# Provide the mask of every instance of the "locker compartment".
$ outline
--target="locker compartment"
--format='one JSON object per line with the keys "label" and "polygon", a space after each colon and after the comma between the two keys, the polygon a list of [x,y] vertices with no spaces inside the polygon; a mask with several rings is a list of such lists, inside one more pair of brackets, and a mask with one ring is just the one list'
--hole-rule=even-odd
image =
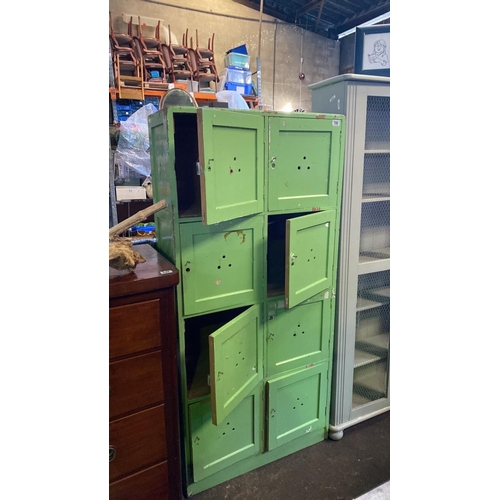
{"label": "locker compartment", "polygon": [[[179,218],[201,217],[204,224],[213,224],[259,213],[264,210],[264,119],[262,115],[234,110],[206,108],[193,108],[179,106],[160,110],[149,117],[154,202],[164,199],[176,205]],[[166,190],[167,183],[174,189]]]}
{"label": "locker compartment", "polygon": [[267,376],[272,376],[287,371],[304,367],[309,364],[328,359],[330,352],[328,348],[331,334],[330,328],[331,314],[331,300],[329,291],[325,292],[289,310],[284,308],[284,300],[275,300],[268,303],[268,316],[266,337],[267,341]]}
{"label": "locker compartment", "polygon": [[284,295],[285,291],[286,233],[286,220],[304,214],[289,214],[287,215],[270,215],[268,218],[267,257],[267,296],[272,297]]}
{"label": "locker compartment", "polygon": [[272,450],[299,437],[318,429],[326,428],[326,393],[327,363],[322,363],[301,371],[269,381],[267,386],[268,402],[267,418],[268,422],[267,437],[267,449]]}
{"label": "locker compartment", "polygon": [[279,117],[269,117],[268,192],[268,211],[291,210],[303,211],[322,210],[335,207],[337,203],[337,191],[343,153],[341,135],[344,125],[343,117],[338,116],[333,119],[324,115],[313,115],[309,117],[284,115]]}
{"label": "locker compartment", "polygon": [[335,210],[314,213],[284,214],[268,216],[267,255],[267,297],[285,295],[285,307],[290,308],[329,288],[332,279],[333,257],[333,237],[335,225]]}
{"label": "locker compartment", "polygon": [[218,426],[220,421],[233,411],[263,378],[263,305],[254,305],[191,318],[184,320],[186,384],[188,400],[194,400],[210,395],[212,403],[213,423]]}
{"label": "locker compartment", "polygon": [[193,482],[198,481],[226,468],[239,461],[262,452],[261,434],[262,424],[262,397],[263,385],[261,382],[235,409],[232,413],[225,418],[218,426],[213,425],[211,404],[210,399],[189,405],[189,419]]}
{"label": "locker compartment", "polygon": [[180,228],[181,240],[181,263],[184,315],[193,315],[220,309],[255,303],[262,299],[265,292],[264,277],[264,261],[265,257],[263,228],[264,220],[263,216],[255,216],[210,226],[206,226],[200,222],[182,224]]}
{"label": "locker compartment", "polygon": [[200,178],[197,164],[199,160],[197,117],[195,113],[172,113],[174,129],[174,141],[175,175],[177,182],[178,211],[180,218],[189,217],[201,216]]}

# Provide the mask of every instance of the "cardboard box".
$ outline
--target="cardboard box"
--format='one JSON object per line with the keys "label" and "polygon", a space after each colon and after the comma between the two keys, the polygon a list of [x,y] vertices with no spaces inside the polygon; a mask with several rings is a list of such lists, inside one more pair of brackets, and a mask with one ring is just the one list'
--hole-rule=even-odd
{"label": "cardboard box", "polygon": [[141,200],[147,198],[146,191],[145,187],[139,186],[116,186],[116,201],[127,200],[132,200],[137,199]]}

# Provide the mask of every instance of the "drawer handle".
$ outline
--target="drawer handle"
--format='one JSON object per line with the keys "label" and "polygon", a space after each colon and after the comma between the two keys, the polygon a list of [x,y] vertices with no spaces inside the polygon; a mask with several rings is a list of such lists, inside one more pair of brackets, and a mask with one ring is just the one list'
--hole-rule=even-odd
{"label": "drawer handle", "polygon": [[111,445],[109,447],[109,461],[111,462],[116,456],[117,452],[115,447]]}

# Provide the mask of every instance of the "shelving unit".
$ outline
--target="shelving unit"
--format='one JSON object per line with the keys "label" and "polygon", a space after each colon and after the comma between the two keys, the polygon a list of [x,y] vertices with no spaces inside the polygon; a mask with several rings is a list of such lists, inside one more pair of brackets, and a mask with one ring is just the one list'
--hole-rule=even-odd
{"label": "shelving unit", "polygon": [[[216,102],[217,100],[215,93],[209,92],[191,92],[191,94],[197,102],[199,106],[207,105],[212,102]],[[161,98],[166,92],[167,90],[148,89],[144,89],[144,98],[151,97],[157,97]],[[250,109],[255,109],[258,105],[258,98],[253,96],[242,96],[247,103]],[[109,87],[109,94],[112,101],[116,101],[119,96],[115,87]],[[185,91],[185,85],[177,83],[168,84],[173,88],[183,88]]]}
{"label": "shelving unit", "polygon": [[341,227],[340,232],[339,278],[332,389],[329,435],[332,440],[341,439],[345,428],[388,410],[390,406],[389,362],[390,354],[390,78],[347,74],[332,78],[309,86],[312,92],[312,108],[314,112],[339,113],[346,115],[346,143]]}
{"label": "shelving unit", "polygon": [[332,367],[332,344],[335,301],[345,118],[341,115],[304,113],[286,114],[207,108],[169,107],[149,116],[154,201],[167,200],[167,208],[155,214],[158,250],[180,269],[180,284],[177,293],[185,493],[187,497],[328,438]]}

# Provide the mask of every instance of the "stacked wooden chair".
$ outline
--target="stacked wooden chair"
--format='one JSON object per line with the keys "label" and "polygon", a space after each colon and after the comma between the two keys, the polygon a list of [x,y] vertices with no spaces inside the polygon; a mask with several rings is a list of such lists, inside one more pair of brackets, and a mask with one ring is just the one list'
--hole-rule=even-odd
{"label": "stacked wooden chair", "polygon": [[181,44],[176,44],[172,43],[172,39],[170,25],[168,25],[168,33],[169,35],[168,44],[163,44],[163,53],[167,68],[170,82],[174,82],[177,80],[189,80],[193,83],[193,72],[189,58],[187,41],[188,39],[188,29],[183,35]]}
{"label": "stacked wooden chair", "polygon": [[127,33],[119,33],[114,31],[111,13],[109,11],[109,34],[111,55],[113,64],[113,70],[116,89],[120,98],[140,99],[144,99],[143,78],[141,56],[137,49],[132,31],[132,18],[129,20]]}
{"label": "stacked wooden chair", "polygon": [[201,87],[203,83],[214,81],[215,82],[219,81],[214,55],[214,42],[215,32],[209,40],[206,47],[200,47],[198,39],[198,30],[196,30],[196,46],[193,48],[193,40],[191,37],[189,52],[190,62],[193,69],[194,79],[199,82]]}
{"label": "stacked wooden chair", "polygon": [[149,37],[144,36],[141,24],[140,17],[138,17],[137,35],[135,38],[135,43],[141,55],[143,73],[145,82],[149,88],[165,88],[168,82],[168,73],[167,64],[164,59],[163,44],[160,38],[160,33],[161,21],[159,21],[155,28],[154,35]]}

